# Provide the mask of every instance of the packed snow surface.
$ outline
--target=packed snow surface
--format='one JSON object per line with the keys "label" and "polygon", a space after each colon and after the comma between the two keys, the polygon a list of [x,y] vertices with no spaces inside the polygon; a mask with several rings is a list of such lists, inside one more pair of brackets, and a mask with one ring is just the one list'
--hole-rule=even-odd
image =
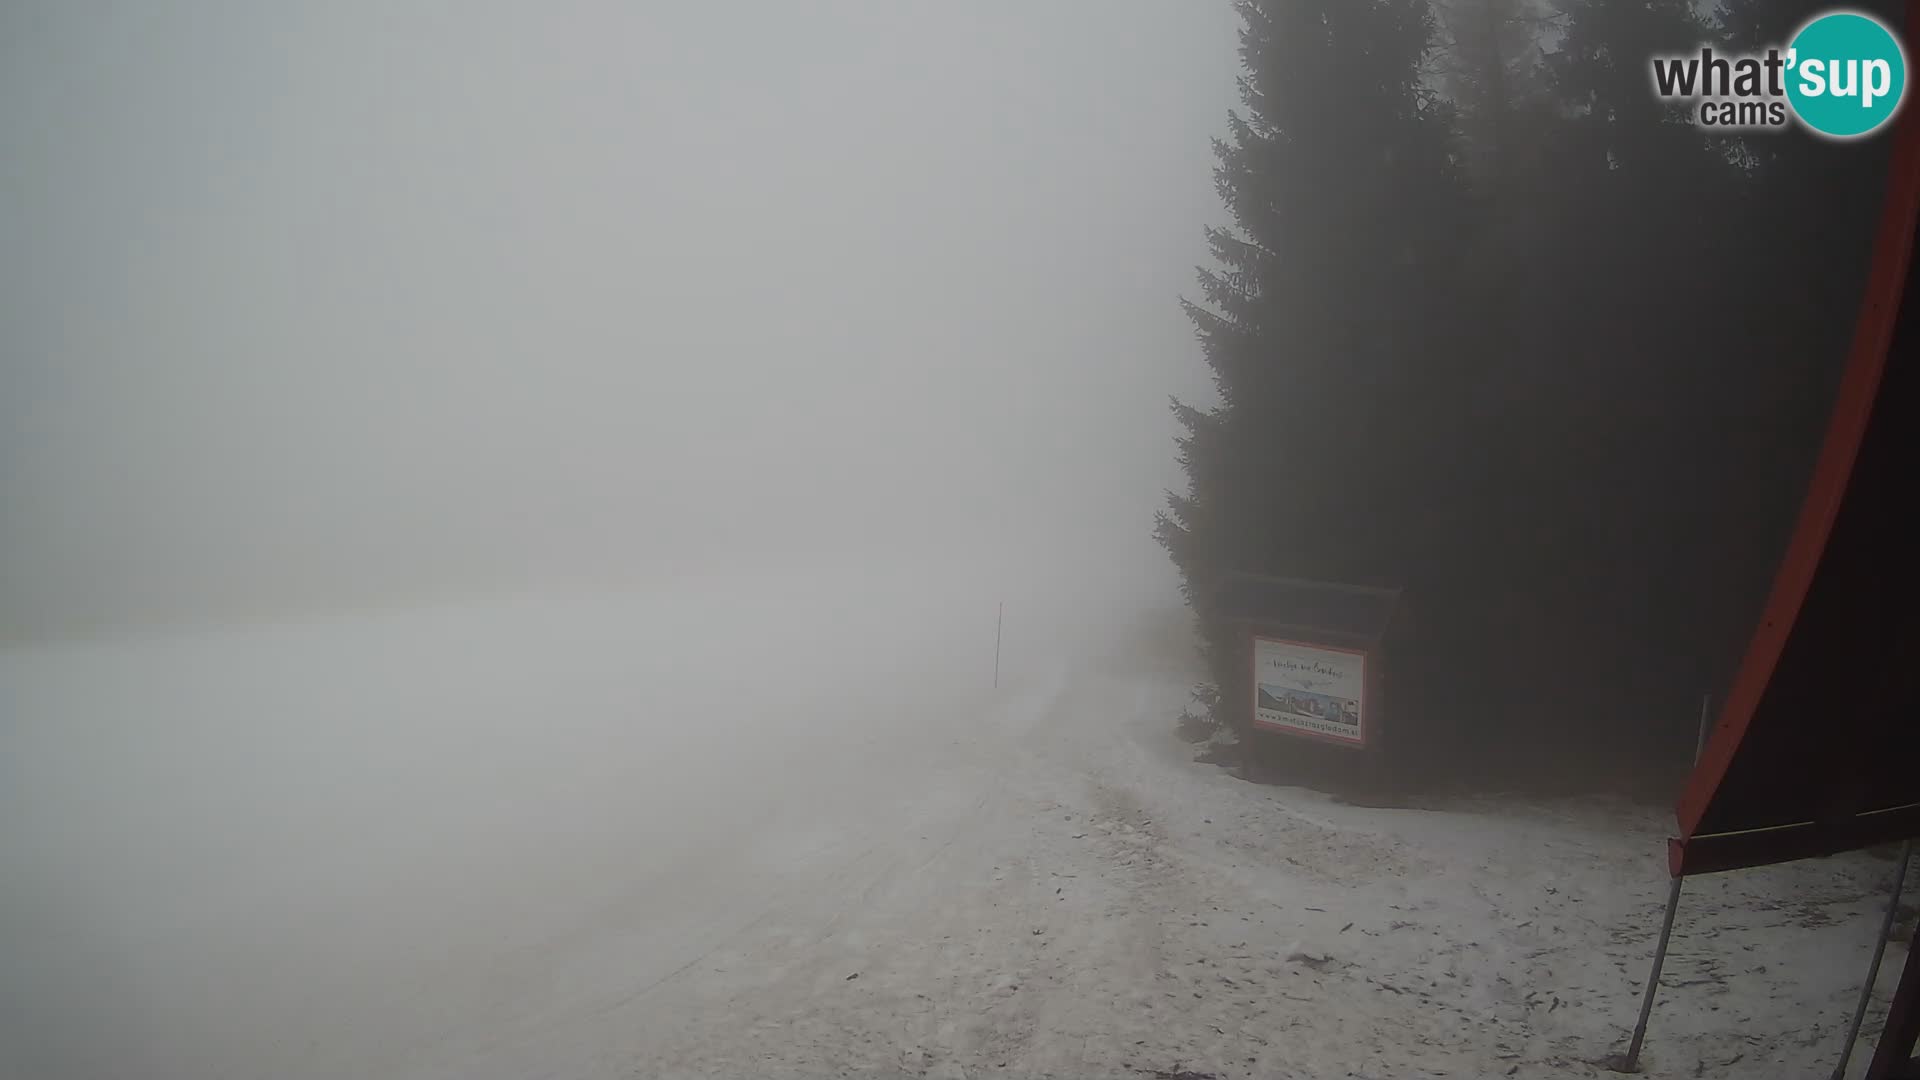
{"label": "packed snow surface", "polygon": [[[752,1076],[1590,1076],[1625,1043],[1660,921],[1666,812],[1622,803],[1488,800],[1415,809],[1360,808],[1303,790],[1253,785],[1191,760],[1170,726],[1194,679],[1163,627],[1110,582],[1048,592],[1047,578],[964,582],[914,566],[860,565],[502,596],[436,609],[16,650],[0,663],[0,1074],[25,1079],[383,1078],[402,1080]],[[1891,863],[1859,856],[1689,881],[1643,1065],[1651,1077],[1818,1075],[1831,1068],[1871,945]],[[1000,687],[992,687],[995,606],[1005,601]],[[1884,996],[1906,954],[1893,945],[1881,979]]]}

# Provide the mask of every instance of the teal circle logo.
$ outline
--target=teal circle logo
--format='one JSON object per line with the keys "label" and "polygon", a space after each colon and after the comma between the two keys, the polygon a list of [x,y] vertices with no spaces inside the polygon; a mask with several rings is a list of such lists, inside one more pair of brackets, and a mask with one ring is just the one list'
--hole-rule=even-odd
{"label": "teal circle logo", "polygon": [[1905,92],[1906,58],[1898,39],[1872,15],[1837,10],[1809,21],[1789,43],[1787,93],[1789,103],[1800,120],[1815,133],[1842,140],[1870,134],[1888,122],[1899,109]]}

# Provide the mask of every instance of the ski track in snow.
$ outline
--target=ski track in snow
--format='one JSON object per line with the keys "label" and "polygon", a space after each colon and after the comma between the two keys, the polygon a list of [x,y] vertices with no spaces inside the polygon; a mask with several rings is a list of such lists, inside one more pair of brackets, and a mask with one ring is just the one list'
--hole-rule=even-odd
{"label": "ski track in snow", "polygon": [[[1186,681],[1121,653],[1027,671],[958,722],[915,726],[832,751],[840,765],[824,780],[807,779],[820,762],[795,743],[782,786],[758,803],[720,785],[688,818],[742,806],[695,844],[520,924],[534,931],[466,942],[395,965],[364,1012],[390,1021],[369,1034],[350,1020],[283,1012],[211,1023],[195,1037],[232,1042],[210,1058],[119,1031],[126,1053],[91,1076],[148,1056],[142,1076],[274,1075],[421,1078],[844,1076],[1147,1076],[1184,1070],[1223,1077],[1610,1076],[1593,1062],[1625,1046],[1664,903],[1664,812],[1603,801],[1463,804],[1421,810],[1358,808],[1303,790],[1255,786],[1189,759],[1169,723],[1186,699]],[[1859,855],[1689,881],[1643,1062],[1646,1076],[1814,1075],[1830,1069],[1871,945],[1890,863]],[[231,963],[182,991],[217,993],[219,971],[299,984],[304,972],[247,969],[243,937]],[[1883,966],[1880,1010],[1905,955],[1896,943]],[[1854,1058],[1857,1076],[1876,1030],[1877,1011]],[[0,1004],[26,1000],[16,985]]]}

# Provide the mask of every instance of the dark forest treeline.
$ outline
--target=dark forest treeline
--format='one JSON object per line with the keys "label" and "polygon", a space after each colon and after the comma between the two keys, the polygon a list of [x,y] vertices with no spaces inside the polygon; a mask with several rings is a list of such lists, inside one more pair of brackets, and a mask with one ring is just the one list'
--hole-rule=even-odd
{"label": "dark forest treeline", "polygon": [[[1188,307],[1221,396],[1213,409],[1175,402],[1189,490],[1172,496],[1157,533],[1183,575],[1219,685],[1239,690],[1229,628],[1212,616],[1211,588],[1226,571],[1405,586],[1419,618],[1409,735],[1430,751],[1625,752],[1669,760],[1690,750],[1700,693],[1720,691],[1737,662],[1797,508],[1848,340],[1884,179],[1886,138],[1832,144],[1796,130],[1714,138],[1652,97],[1646,58],[1710,43],[1733,49],[1780,43],[1811,11],[1785,0],[1730,0],[1709,19],[1684,0],[1243,0],[1242,101],[1217,149],[1217,185],[1233,225],[1209,233],[1213,259]],[[1881,0],[1864,7],[1899,27],[1897,5]]]}

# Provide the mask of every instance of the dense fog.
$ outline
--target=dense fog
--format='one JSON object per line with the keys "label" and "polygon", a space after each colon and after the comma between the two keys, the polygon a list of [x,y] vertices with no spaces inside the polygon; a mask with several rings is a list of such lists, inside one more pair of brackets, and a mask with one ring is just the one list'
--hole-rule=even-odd
{"label": "dense fog", "polygon": [[8,638],[409,600],[513,581],[888,550],[1074,552],[1094,542],[1142,547],[1162,490],[1177,483],[1165,398],[1205,385],[1174,297],[1190,285],[1214,202],[1206,141],[1232,97],[1232,12],[1135,2],[1103,14],[1095,43],[1080,11],[999,2],[910,10],[883,5],[566,5],[97,8],[16,4],[0,17],[0,148],[10,165],[0,209],[0,326],[0,626]]}
{"label": "dense fog", "polygon": [[[1112,8],[1095,49],[1078,10],[1004,5],[322,5],[10,6],[0,19],[0,641],[0,1074],[21,1077],[475,1075],[478,1033],[613,992],[615,976],[664,978],[692,943],[858,823],[940,746],[1000,689],[1031,686],[1064,657],[1179,599],[1149,527],[1162,490],[1177,483],[1166,395],[1205,385],[1174,298],[1205,251],[1208,133],[1231,98],[1231,14],[1147,2]],[[580,1075],[604,1034],[544,1061]]]}
{"label": "dense fog", "polygon": [[[1886,176],[1886,141],[1704,131],[1649,95],[1639,53],[1772,42],[1801,11],[1784,0],[1303,0],[1046,2],[82,4],[43,0],[0,9],[0,1080],[901,1075],[1534,1075],[1592,1061],[1619,1033],[1605,1002],[1644,942],[1617,929],[1659,909],[1668,796],[1744,646],[1798,504],[1847,343]],[[1736,998],[1671,1018],[1695,1058],[1651,1058],[1649,1076],[1811,1060],[1879,870],[1845,859],[1801,948]],[[1304,670],[1317,681],[1269,694],[1226,589],[1249,574],[1336,583],[1319,596],[1392,598]],[[1780,894],[1814,890],[1786,873],[1699,890],[1699,937],[1770,949]],[[1337,735],[1313,744],[1251,725],[1266,699]]]}
{"label": "dense fog", "polygon": [[[511,1076],[485,1049],[500,1025],[541,1039],[540,1016],[581,1023],[671,973],[792,885],[781,874],[838,862],[899,820],[874,810],[944,786],[957,737],[974,737],[990,706],[1034,689],[1135,622],[1144,596],[1127,567],[1074,591],[1028,577],[1010,600],[995,691],[995,604],[979,603],[994,575],[928,580],[917,558],[684,576],[629,587],[555,590],[376,614],[11,655],[1,659],[0,934],[8,959],[0,993],[0,1076]],[[584,1063],[611,1048],[609,1031],[592,1028],[539,1063],[572,1075],[601,1075]]]}

